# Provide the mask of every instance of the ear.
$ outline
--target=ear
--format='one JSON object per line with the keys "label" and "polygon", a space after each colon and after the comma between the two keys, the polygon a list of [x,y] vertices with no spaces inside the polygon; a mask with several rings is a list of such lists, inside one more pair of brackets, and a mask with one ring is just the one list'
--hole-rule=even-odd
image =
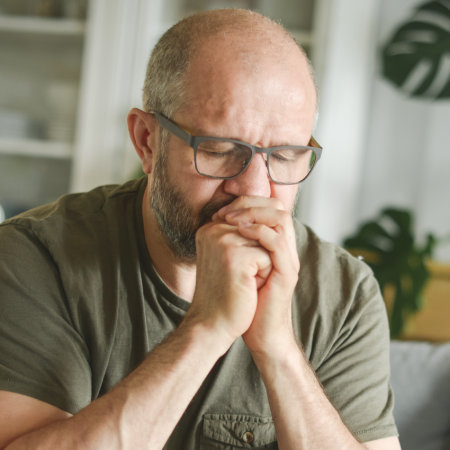
{"label": "ear", "polygon": [[154,115],[145,112],[137,108],[133,108],[129,113],[127,119],[129,134],[132,142],[138,155],[142,162],[142,166],[144,173],[149,174],[153,171],[153,166],[156,159],[156,153],[159,134],[159,130],[158,123]]}

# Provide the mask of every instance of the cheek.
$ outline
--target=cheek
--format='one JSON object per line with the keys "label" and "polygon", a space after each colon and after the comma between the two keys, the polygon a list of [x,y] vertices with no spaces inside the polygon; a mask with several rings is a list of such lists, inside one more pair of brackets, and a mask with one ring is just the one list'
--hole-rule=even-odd
{"label": "cheek", "polygon": [[187,146],[173,146],[168,150],[167,159],[167,173],[170,183],[176,190],[180,190],[184,193],[188,194],[190,190],[195,190],[195,185],[198,183],[200,176],[195,168],[194,155],[193,149]]}
{"label": "cheek", "polygon": [[198,173],[195,167],[194,156],[193,150],[189,148],[172,149],[169,153],[168,175],[171,184],[175,189],[180,190],[188,202],[197,209],[201,208],[213,198],[217,196],[220,189],[221,181],[206,178]]}
{"label": "cheek", "polygon": [[195,172],[194,156],[194,152],[192,148],[186,145],[181,145],[179,146],[171,145],[168,151],[168,164],[170,168],[172,173],[175,173],[181,176],[187,174]]}

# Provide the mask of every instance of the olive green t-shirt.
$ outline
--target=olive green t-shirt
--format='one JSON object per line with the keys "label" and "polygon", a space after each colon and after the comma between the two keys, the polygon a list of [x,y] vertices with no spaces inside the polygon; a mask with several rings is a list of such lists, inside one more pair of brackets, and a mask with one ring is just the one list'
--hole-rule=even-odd
{"label": "olive green t-shirt", "polygon": [[[155,271],[146,246],[142,218],[142,204],[146,181],[145,177],[119,186],[104,186],[87,193],[66,195],[54,203],[37,208],[0,224],[0,389],[30,396],[74,414],[111,389],[139,365],[147,355],[181,323],[191,304],[172,292]],[[393,398],[389,382],[389,337],[386,313],[376,280],[368,267],[337,246],[320,241],[310,229],[296,222],[298,248],[301,264],[299,280],[293,299],[293,317],[296,336],[331,401],[349,428],[360,441],[364,442],[398,435],[392,414]],[[165,448],[173,450],[252,448],[277,449],[275,430],[265,388],[251,354],[242,339],[238,338],[212,369],[175,428]],[[252,443],[245,443],[242,435],[249,430],[255,435]]]}

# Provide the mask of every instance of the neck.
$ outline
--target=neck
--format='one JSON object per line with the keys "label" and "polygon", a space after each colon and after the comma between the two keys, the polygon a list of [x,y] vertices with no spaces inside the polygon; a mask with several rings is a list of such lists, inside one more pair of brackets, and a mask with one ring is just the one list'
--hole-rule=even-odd
{"label": "neck", "polygon": [[196,283],[196,263],[181,261],[175,257],[161,235],[153,212],[151,208],[148,185],[144,195],[142,209],[144,230],[147,247],[155,269],[159,275],[169,288],[178,296],[189,302],[192,302]]}

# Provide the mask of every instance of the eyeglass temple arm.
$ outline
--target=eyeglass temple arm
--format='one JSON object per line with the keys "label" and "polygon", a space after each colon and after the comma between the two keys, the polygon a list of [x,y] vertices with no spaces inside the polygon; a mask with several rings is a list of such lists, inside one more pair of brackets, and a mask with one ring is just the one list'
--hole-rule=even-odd
{"label": "eyeglass temple arm", "polygon": [[321,148],[321,147],[318,143],[313,136],[312,137],[311,135],[310,144],[312,147]]}
{"label": "eyeglass temple arm", "polygon": [[149,112],[156,117],[158,121],[163,127],[182,140],[191,146],[192,145],[193,137],[187,132],[183,130],[177,126],[164,116],[157,112]]}

